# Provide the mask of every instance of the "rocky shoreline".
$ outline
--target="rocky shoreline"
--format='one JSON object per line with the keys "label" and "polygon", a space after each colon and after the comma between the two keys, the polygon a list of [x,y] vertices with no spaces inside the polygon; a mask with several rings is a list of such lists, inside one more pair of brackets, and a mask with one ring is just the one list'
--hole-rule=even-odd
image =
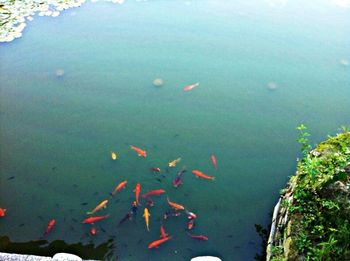
{"label": "rocky shoreline", "polygon": [[[266,261],[303,260],[312,257],[324,257],[327,259],[311,259],[314,260],[332,260],[326,258],[346,258],[350,257],[349,250],[341,250],[349,244],[343,236],[350,232],[347,226],[340,234],[342,220],[345,225],[350,224],[350,217],[347,212],[350,212],[350,174],[349,170],[350,160],[350,132],[344,132],[319,144],[315,149],[308,153],[306,157],[298,162],[298,166],[296,174],[292,176],[286,188],[282,190],[281,196],[274,209],[271,227],[266,250]],[[300,192],[308,193],[311,189],[310,197],[302,203],[301,199]],[[305,164],[310,167],[311,162],[316,162],[315,169],[309,168],[305,168]],[[318,209],[313,207],[316,203],[321,207]],[[331,172],[324,171],[326,165]],[[315,233],[316,229],[321,234]],[[330,167],[331,163],[337,163]],[[315,170],[315,174],[310,173]],[[338,162],[334,159],[339,158]],[[326,224],[331,227],[325,227]],[[310,209],[307,208],[309,203]],[[311,220],[310,224],[307,223]]]}

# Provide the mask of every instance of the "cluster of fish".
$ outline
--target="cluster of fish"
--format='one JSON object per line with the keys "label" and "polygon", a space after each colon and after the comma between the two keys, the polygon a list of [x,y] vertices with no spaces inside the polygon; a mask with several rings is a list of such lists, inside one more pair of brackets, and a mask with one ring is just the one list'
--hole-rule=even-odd
{"label": "cluster of fish", "polygon": [[[186,209],[183,205],[170,201],[169,197],[167,197],[167,202],[171,209],[171,211],[164,212],[163,219],[165,220],[169,218],[169,216],[180,216],[180,211],[184,211],[188,219],[187,227],[188,231],[194,227],[197,216],[193,213]],[[96,235],[97,230],[94,224],[99,221],[108,218],[110,214],[102,215],[95,215],[95,213],[107,207],[109,200],[105,199],[94,208],[86,213],[88,215],[94,215],[86,218],[81,222],[84,224],[91,224],[90,233],[92,235]],[[123,223],[127,220],[130,220],[137,215],[138,207],[142,205],[140,202],[141,184],[137,183],[133,191],[135,194],[135,200],[133,201],[130,209],[124,217],[120,220],[119,225]],[[155,189],[143,194],[142,193],[142,198],[146,200],[146,205],[150,207],[154,207],[154,202],[151,197],[159,196],[167,192],[163,189]],[[160,227],[160,238],[150,243],[147,248],[151,249],[157,247],[173,238],[167,235],[162,225]],[[186,171],[183,167],[177,174],[172,183],[173,187],[177,188],[181,185],[183,176]],[[209,176],[198,170],[192,170],[192,174],[200,178],[214,181],[215,177]],[[117,185],[111,193],[112,198],[113,197],[126,186],[128,182],[124,180]],[[51,219],[48,224],[43,234],[45,236],[51,232],[56,223],[55,219]],[[143,212],[146,228],[149,232],[149,221],[150,213],[147,207],[145,207]],[[139,157],[147,157],[147,152],[135,146],[131,146],[131,149],[135,151]],[[200,240],[208,240],[208,237],[203,235],[195,235],[188,232],[186,233],[192,238]],[[168,168],[174,168],[182,159],[178,158],[168,163]],[[216,167],[216,159],[214,155],[211,155],[210,159],[215,169]],[[116,160],[118,157],[117,153],[111,151],[111,156],[112,160]],[[0,217],[4,217],[6,214],[6,209],[0,208]],[[153,172],[159,172],[161,171],[159,167],[154,167],[150,169]]]}

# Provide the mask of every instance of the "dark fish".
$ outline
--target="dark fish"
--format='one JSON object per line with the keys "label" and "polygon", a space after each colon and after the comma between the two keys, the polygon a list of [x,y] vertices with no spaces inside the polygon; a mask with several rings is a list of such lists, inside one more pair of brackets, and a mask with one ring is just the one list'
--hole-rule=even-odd
{"label": "dark fish", "polygon": [[182,171],[181,169],[180,173],[179,171],[176,177],[172,183],[174,185],[172,186],[176,188],[178,187],[182,184],[182,180],[183,174],[187,171],[183,169]]}
{"label": "dark fish", "polygon": [[105,233],[106,233],[106,230],[104,228],[100,227],[101,231]]}
{"label": "dark fish", "polygon": [[234,236],[232,235],[227,235],[228,238],[232,238]]}
{"label": "dark fish", "polygon": [[23,223],[18,226],[21,227],[22,227],[26,224]]}
{"label": "dark fish", "polygon": [[14,176],[12,176],[7,179],[8,180],[12,180],[16,177]]}
{"label": "dark fish", "polygon": [[42,216],[38,216],[38,217],[42,222],[44,220]]}
{"label": "dark fish", "polygon": [[56,170],[57,167],[55,166],[51,168],[53,169],[51,170]]}
{"label": "dark fish", "polygon": [[151,207],[155,206],[154,205],[154,201],[149,197],[148,196],[146,204]]}
{"label": "dark fish", "polygon": [[89,202],[84,202],[80,204],[84,206],[87,205],[88,203]]}
{"label": "dark fish", "polygon": [[124,218],[120,220],[119,225],[120,225],[126,221],[127,220],[131,220],[132,216],[132,214],[130,213],[128,213],[123,217]]}
{"label": "dark fish", "polygon": [[143,240],[141,239],[136,243],[139,244],[143,242]]}
{"label": "dark fish", "polygon": [[73,187],[76,188],[79,186],[77,184],[73,184]]}
{"label": "dark fish", "polygon": [[163,181],[159,178],[155,179],[159,182],[161,182]]}
{"label": "dark fish", "polygon": [[150,168],[150,171],[154,172],[158,172],[159,173],[161,171],[159,167],[154,167]]}

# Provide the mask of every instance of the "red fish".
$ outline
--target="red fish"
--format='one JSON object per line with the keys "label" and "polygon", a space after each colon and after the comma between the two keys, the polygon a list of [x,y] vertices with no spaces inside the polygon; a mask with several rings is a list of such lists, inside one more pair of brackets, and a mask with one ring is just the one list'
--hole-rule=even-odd
{"label": "red fish", "polygon": [[137,183],[135,188],[134,191],[135,193],[135,197],[137,205],[141,205],[139,202],[139,197],[141,189],[141,187],[140,183]]}
{"label": "red fish", "polygon": [[166,192],[165,191],[164,189],[156,189],[158,190],[153,190],[146,193],[141,196],[144,198],[146,198],[152,196],[158,196]]}
{"label": "red fish", "polygon": [[90,234],[92,235],[96,235],[97,232],[96,227],[92,226],[90,230]]}
{"label": "red fish", "polygon": [[189,91],[198,86],[199,86],[199,85],[198,81],[197,83],[185,86],[183,90],[185,91]]}
{"label": "red fish", "polygon": [[6,216],[6,209],[0,208],[0,217],[2,217]]}
{"label": "red fish", "polygon": [[162,225],[160,227],[160,237],[162,238],[166,238],[167,236],[167,235]]}
{"label": "red fish", "polygon": [[119,191],[124,188],[125,188],[125,187],[127,183],[127,181],[123,181],[117,185],[112,193],[113,196]]}
{"label": "red fish", "polygon": [[192,238],[200,240],[207,241],[208,239],[208,237],[203,235],[194,235],[187,232],[188,235]]}
{"label": "red fish", "polygon": [[55,219],[51,219],[48,224],[46,229],[43,235],[45,236],[46,234],[47,236],[48,232],[49,234],[55,224]]}
{"label": "red fish", "polygon": [[142,149],[131,145],[131,149],[135,151],[138,155],[139,156],[144,157],[148,156],[147,155],[146,151],[142,150]]}
{"label": "red fish", "polygon": [[201,178],[206,179],[214,180],[215,178],[216,177],[210,176],[205,175],[203,172],[202,172],[198,170],[193,170],[192,173],[196,176]]}
{"label": "red fish", "polygon": [[95,216],[87,218],[82,221],[82,223],[87,224],[96,223],[94,222],[99,221],[101,220],[109,217],[109,214],[101,216]]}
{"label": "red fish", "polygon": [[160,168],[156,167],[152,167],[150,170],[154,172],[160,172],[161,171]]}
{"label": "red fish", "polygon": [[173,238],[171,237],[173,236],[168,236],[170,237],[165,237],[163,238],[152,242],[148,245],[148,249],[151,249],[155,247],[158,247],[165,242]]}
{"label": "red fish", "polygon": [[215,155],[212,154],[210,157],[213,167],[214,167],[215,169],[217,164]]}

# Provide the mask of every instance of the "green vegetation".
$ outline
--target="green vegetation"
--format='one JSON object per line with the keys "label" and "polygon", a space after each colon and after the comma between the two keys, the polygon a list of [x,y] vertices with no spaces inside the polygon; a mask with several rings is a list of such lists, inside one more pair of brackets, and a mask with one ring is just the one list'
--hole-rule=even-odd
{"label": "green vegetation", "polygon": [[[310,151],[311,147],[308,138],[311,135],[307,133],[305,125],[301,125],[297,128],[300,132],[298,142],[302,145],[301,150],[303,155],[302,159],[298,160],[297,173],[291,178],[290,182],[292,199],[288,205],[289,217],[288,225],[285,229],[284,233],[288,241],[288,251],[282,251],[278,246],[274,246],[271,260],[294,260],[313,260],[317,261],[340,260],[350,260],[350,203],[349,199],[350,193],[350,132],[344,128],[343,132],[334,137],[330,137],[327,141],[320,143],[314,150]],[[287,193],[285,189],[281,192]],[[286,205],[287,201],[281,203]]]}

